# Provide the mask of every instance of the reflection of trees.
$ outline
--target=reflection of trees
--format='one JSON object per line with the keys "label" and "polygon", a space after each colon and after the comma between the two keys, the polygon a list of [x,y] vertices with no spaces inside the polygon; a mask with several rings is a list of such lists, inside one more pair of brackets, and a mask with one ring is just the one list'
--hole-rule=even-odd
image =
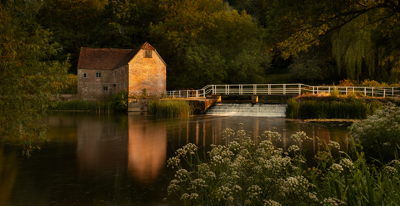
{"label": "reflection of trees", "polygon": [[0,205],[8,205],[8,202],[15,182],[17,174],[17,166],[16,153],[4,154],[3,149],[3,147],[0,147],[0,183],[1,181],[0,188]]}
{"label": "reflection of trees", "polygon": [[165,122],[159,123],[161,124],[148,122],[145,124],[141,123],[139,119],[134,118],[134,116],[128,116],[128,127],[129,125],[128,134],[129,138],[128,143],[128,172],[139,181],[146,184],[153,182],[164,168],[167,158],[167,131]]}

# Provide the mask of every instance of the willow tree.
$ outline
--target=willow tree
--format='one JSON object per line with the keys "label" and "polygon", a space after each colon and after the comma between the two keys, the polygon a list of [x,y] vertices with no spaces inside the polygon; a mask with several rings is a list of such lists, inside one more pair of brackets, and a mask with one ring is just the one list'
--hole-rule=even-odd
{"label": "willow tree", "polygon": [[52,41],[51,34],[48,30],[43,29],[33,21],[34,16],[37,11],[38,6],[37,2],[33,1],[27,2],[23,1],[19,2],[15,1],[7,4],[0,4],[0,80],[0,142],[5,143],[20,145],[24,147],[24,153],[29,156],[32,149],[39,147],[40,143],[47,140],[45,127],[36,123],[37,119],[41,117],[45,113],[48,106],[54,103],[55,98],[54,94],[60,89],[55,87],[53,82],[62,82],[68,67],[68,63],[61,63],[47,60],[53,55],[56,54],[59,49],[58,45]]}
{"label": "willow tree", "polygon": [[310,46],[319,44],[321,37],[332,34],[333,52],[337,61],[338,68],[341,72],[343,65],[349,77],[354,78],[359,78],[362,70],[366,70],[373,76],[378,73],[386,72],[392,76],[398,74],[399,68],[399,60],[398,55],[400,43],[397,37],[400,35],[400,30],[397,22],[400,18],[400,6],[398,1],[388,0],[365,1],[363,0],[327,0],[323,1],[313,0],[286,0],[282,1],[267,0],[269,7],[266,14],[268,20],[267,25],[267,36],[272,44],[272,48],[282,51],[285,57],[296,55],[301,51],[306,51]]}

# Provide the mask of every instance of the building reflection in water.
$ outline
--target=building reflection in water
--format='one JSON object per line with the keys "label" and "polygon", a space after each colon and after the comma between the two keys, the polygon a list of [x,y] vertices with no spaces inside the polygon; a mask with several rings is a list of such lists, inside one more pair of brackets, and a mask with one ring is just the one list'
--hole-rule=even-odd
{"label": "building reflection in water", "polygon": [[127,140],[127,133],[123,128],[123,123],[119,124],[115,123],[106,118],[93,119],[93,118],[86,119],[84,118],[77,121],[77,154],[80,171],[84,173],[91,173],[89,174],[97,173],[101,174],[102,173],[108,174],[113,173],[122,173],[122,168],[126,168]]}
{"label": "building reflection in water", "polygon": [[154,182],[160,173],[164,169],[167,159],[167,137],[166,122],[144,122],[133,115],[129,115],[128,118],[128,173],[134,176],[140,182],[146,184]]}

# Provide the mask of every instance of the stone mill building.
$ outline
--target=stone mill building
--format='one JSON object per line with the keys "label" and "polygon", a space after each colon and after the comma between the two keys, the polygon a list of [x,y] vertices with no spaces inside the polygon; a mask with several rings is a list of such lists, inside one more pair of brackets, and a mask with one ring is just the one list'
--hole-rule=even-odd
{"label": "stone mill building", "polygon": [[91,100],[102,99],[110,96],[122,90],[127,91],[129,95],[138,95],[143,94],[145,88],[147,95],[160,95],[166,91],[166,64],[156,50],[156,49],[146,42],[134,49],[89,48],[82,47],[80,52],[78,64],[78,96],[82,99]]}

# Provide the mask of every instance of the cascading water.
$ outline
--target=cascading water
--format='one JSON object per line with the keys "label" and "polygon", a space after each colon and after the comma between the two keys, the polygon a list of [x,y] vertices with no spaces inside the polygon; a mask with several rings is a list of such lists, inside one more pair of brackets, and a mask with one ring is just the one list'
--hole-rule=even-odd
{"label": "cascading water", "polygon": [[232,116],[252,116],[275,117],[286,117],[286,104],[264,104],[260,103],[256,104],[246,103],[242,104],[228,103],[217,103],[216,105],[208,110],[207,115],[211,115]]}

